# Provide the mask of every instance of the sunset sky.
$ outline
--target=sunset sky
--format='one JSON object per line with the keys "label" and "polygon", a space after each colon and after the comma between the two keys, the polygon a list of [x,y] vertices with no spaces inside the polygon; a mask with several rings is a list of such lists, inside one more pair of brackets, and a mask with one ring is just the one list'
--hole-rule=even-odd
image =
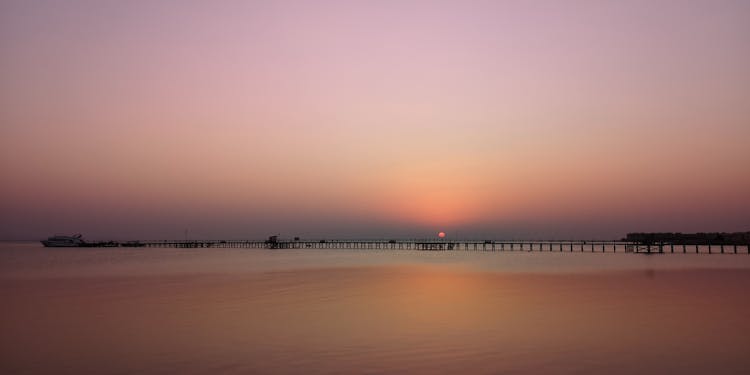
{"label": "sunset sky", "polygon": [[23,1],[2,1],[0,11],[0,239],[37,239],[56,233],[82,233],[92,239],[182,239],[187,228],[190,238],[260,238],[279,232],[282,236],[388,238],[437,236],[509,239],[619,238],[632,231],[750,231],[750,1],[68,1]]}

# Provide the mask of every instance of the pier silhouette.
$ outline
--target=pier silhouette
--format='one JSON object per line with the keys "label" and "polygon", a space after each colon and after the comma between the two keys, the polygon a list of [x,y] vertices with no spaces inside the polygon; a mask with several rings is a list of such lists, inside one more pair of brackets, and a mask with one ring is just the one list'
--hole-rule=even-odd
{"label": "pier silhouette", "polygon": [[[679,244],[663,242],[611,241],[593,240],[542,240],[538,241],[526,240],[439,240],[424,239],[390,240],[294,239],[286,240],[273,236],[266,240],[172,240],[150,241],[131,241],[120,243],[114,243],[114,246],[125,247],[170,248],[236,248],[281,250],[286,249],[329,249],[447,251],[533,252],[592,253],[632,253],[655,254],[691,253],[704,254],[750,254],[750,244]],[[113,241],[99,243],[91,243],[86,246],[113,246]]]}

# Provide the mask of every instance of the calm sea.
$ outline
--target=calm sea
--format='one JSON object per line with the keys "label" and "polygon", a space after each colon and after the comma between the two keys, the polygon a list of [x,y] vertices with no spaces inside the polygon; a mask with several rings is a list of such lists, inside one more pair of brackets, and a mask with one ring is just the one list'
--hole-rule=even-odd
{"label": "calm sea", "polygon": [[0,373],[85,373],[108,374],[149,373],[372,373],[635,374],[640,373],[747,374],[750,366],[750,255],[638,254],[491,252],[430,252],[377,250],[125,249],[46,249],[35,243],[0,243]]}

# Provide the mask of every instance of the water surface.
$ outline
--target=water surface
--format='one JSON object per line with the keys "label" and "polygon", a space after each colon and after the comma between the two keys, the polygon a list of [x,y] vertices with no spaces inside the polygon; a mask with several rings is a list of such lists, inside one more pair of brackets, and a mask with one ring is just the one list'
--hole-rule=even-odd
{"label": "water surface", "polygon": [[750,344],[750,256],[677,254],[653,255],[582,253],[438,252],[354,250],[144,249],[45,249],[30,243],[0,244],[0,297],[3,301],[0,346],[0,372],[5,373],[395,373],[665,373],[746,373],[750,365],[746,352]]}

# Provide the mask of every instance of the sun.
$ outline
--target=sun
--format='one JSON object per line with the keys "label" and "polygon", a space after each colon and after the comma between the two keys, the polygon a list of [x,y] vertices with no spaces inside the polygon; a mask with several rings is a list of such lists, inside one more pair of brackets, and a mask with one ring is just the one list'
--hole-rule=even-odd
{"label": "sun", "polygon": [[440,238],[444,238],[446,236],[445,232],[442,232],[442,231],[438,233],[438,237]]}

